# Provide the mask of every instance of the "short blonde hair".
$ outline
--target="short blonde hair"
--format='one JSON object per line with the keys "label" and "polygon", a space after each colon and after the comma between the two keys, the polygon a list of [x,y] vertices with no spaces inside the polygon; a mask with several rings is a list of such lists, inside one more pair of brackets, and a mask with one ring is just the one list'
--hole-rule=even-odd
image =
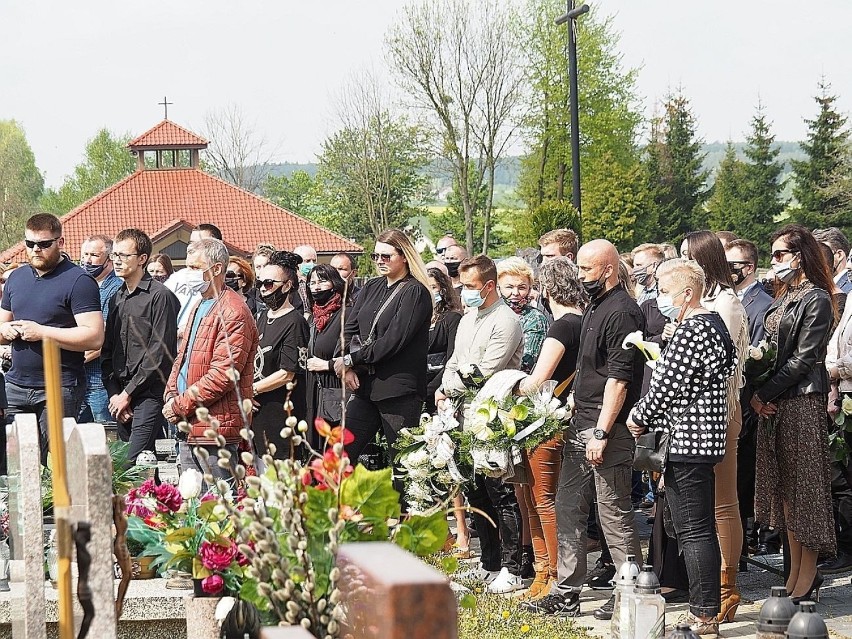
{"label": "short blonde hair", "polygon": [[651,253],[654,259],[658,261],[665,259],[665,253],[663,248],[661,245],[652,243],[645,243],[638,246],[632,250],[631,255],[634,259],[638,253],[647,252]]}
{"label": "short blonde hair", "polygon": [[692,287],[695,298],[700,300],[703,296],[705,281],[705,274],[703,270],[696,261],[679,258],[673,258],[663,262],[658,268],[656,275],[658,281],[665,277],[670,278],[672,282],[681,288],[681,290]]}
{"label": "short blonde hair", "polygon": [[498,281],[501,276],[506,275],[526,278],[531,286],[534,281],[534,274],[532,268],[524,260],[519,257],[513,256],[500,261],[497,265],[497,275]]}

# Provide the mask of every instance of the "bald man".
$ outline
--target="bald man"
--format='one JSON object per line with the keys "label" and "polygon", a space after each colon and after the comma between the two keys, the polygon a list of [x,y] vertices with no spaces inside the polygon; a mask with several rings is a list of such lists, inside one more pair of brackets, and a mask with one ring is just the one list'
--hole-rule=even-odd
{"label": "bald man", "polygon": [[460,291],[462,286],[459,277],[459,266],[461,262],[469,257],[467,250],[459,245],[455,244],[448,247],[444,254],[444,263],[447,269],[449,275],[455,288]]}
{"label": "bald man", "polygon": [[[622,349],[623,339],[630,333],[644,330],[644,318],[639,307],[619,282],[618,271],[619,255],[614,245],[604,240],[595,240],[582,246],[577,255],[578,274],[591,301],[583,316],[577,371],[573,391],[576,410],[574,419],[566,432],[556,503],[559,550],[558,579],[547,597],[524,605],[532,611],[561,617],[576,614],[579,609],[579,595],[587,573],[586,534],[590,506],[596,495],[602,532],[609,546],[615,566],[620,566],[631,553],[641,562],[641,554],[631,501],[631,477],[634,441],[626,426],[627,415],[640,396],[643,375],[644,359],[636,348]],[[594,613],[597,619],[610,619],[615,599],[611,599]]]}
{"label": "bald man", "polygon": [[445,252],[448,247],[458,245],[458,243],[455,238],[451,235],[446,235],[441,237],[436,244],[436,253],[439,260],[445,260]]}

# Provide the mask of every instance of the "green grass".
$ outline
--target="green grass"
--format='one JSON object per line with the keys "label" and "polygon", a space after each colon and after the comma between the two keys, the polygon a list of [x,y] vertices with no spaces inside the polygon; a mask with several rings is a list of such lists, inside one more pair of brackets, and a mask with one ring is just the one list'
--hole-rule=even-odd
{"label": "green grass", "polygon": [[[520,607],[522,599],[485,593],[483,587],[468,583],[462,584],[471,588],[471,593],[461,598],[458,612],[459,618],[459,639],[570,639],[574,638],[585,639],[589,636],[581,624],[573,620],[562,620],[536,615],[523,611]],[[460,564],[455,560],[445,555],[438,554],[424,559],[438,570],[450,575],[459,570],[467,570],[468,564]]]}

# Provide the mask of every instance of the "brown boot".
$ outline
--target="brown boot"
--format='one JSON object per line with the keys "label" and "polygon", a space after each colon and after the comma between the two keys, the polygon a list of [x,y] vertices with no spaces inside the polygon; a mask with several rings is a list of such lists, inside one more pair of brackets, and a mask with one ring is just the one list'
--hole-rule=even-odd
{"label": "brown boot", "polygon": [[535,562],[534,565],[535,573],[535,577],[523,599],[533,599],[539,597],[546,586],[548,586],[549,580],[549,570],[545,565]]}
{"label": "brown boot", "polygon": [[738,569],[737,565],[722,570],[721,575],[721,607],[720,612],[716,619],[719,623],[732,622],[741,600],[740,593],[736,584]]}

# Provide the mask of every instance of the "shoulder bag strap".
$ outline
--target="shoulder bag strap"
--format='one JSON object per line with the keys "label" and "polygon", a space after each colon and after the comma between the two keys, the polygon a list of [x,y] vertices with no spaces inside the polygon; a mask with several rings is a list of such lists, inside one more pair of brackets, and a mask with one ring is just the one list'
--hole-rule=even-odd
{"label": "shoulder bag strap", "polygon": [[408,284],[408,279],[399,284],[381,306],[374,317],[366,342],[367,343],[371,343],[373,339],[375,330],[379,319],[401,290]]}

